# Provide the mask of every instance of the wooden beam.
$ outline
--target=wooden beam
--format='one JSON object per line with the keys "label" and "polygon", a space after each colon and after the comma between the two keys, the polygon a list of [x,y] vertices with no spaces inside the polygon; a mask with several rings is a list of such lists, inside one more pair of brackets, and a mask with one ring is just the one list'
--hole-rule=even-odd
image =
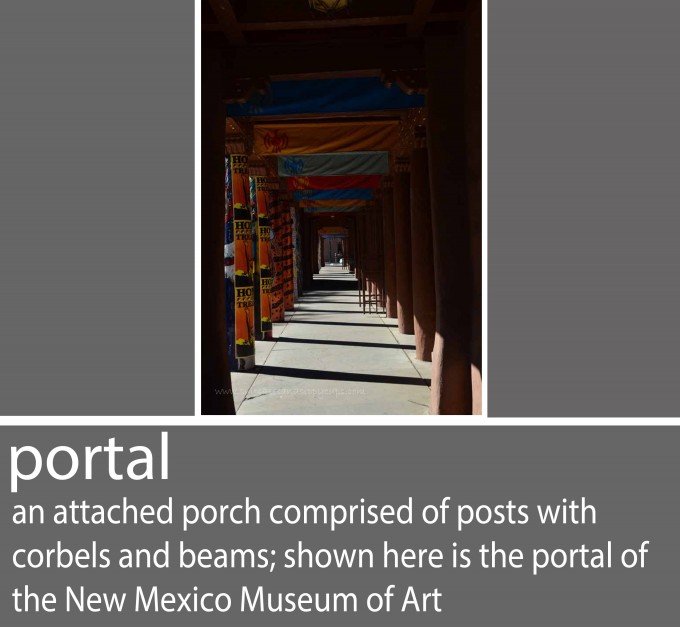
{"label": "wooden beam", "polygon": [[395,119],[396,120],[401,119],[398,111],[392,110],[372,110],[369,112],[350,112],[328,113],[307,113],[261,116],[255,116],[253,119],[260,123],[274,122],[279,123],[286,121],[294,122],[300,121],[335,122],[345,120],[357,121],[355,119],[360,119],[364,121],[375,120]]}
{"label": "wooden beam", "polygon": [[444,12],[431,13],[427,15],[426,22],[437,22],[458,21],[466,19],[467,12],[462,10],[458,11]]}
{"label": "wooden beam", "polygon": [[411,37],[418,37],[422,35],[426,23],[435,2],[435,0],[416,0],[413,14],[410,19],[407,26],[407,34]]}
{"label": "wooden beam", "polygon": [[232,75],[244,77],[252,76],[313,75],[322,73],[370,70],[380,70],[384,68],[424,68],[424,59],[422,49],[415,42],[389,43],[366,39],[346,43],[304,44],[274,46],[251,46],[234,49],[228,59]]}
{"label": "wooden beam", "polygon": [[[325,20],[262,22],[241,22],[237,24],[242,32],[301,30],[312,30],[351,27],[409,24],[413,19],[414,15],[401,15],[397,16],[358,18],[349,18],[329,20]],[[465,11],[452,11],[426,14],[425,22],[438,22],[457,21],[465,19]],[[222,32],[225,28],[220,24],[209,23],[201,25],[204,32]]]}
{"label": "wooden beam", "polygon": [[240,24],[242,30],[247,31],[270,31],[293,30],[306,30],[370,26],[384,26],[405,24],[411,21],[413,17],[412,15],[395,15],[393,16],[382,16],[372,17],[350,18],[318,19],[312,20],[290,21],[258,22],[244,22]]}
{"label": "wooden beam", "polygon": [[377,69],[368,69],[363,70],[332,72],[319,72],[312,74],[298,74],[278,75],[272,78],[273,81],[304,80],[326,79],[333,78],[350,78],[373,77],[377,77],[381,76],[381,71]]}
{"label": "wooden beam", "polygon": [[238,22],[232,6],[229,0],[208,0],[215,14],[225,35],[232,45],[237,46],[244,46],[246,43],[245,38]]}

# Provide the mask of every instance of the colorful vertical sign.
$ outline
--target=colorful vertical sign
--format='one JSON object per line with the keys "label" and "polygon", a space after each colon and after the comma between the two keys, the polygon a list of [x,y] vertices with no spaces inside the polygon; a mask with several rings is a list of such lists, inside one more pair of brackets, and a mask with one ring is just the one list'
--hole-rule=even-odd
{"label": "colorful vertical sign", "polygon": [[285,225],[284,252],[284,308],[288,311],[294,310],[294,257],[291,213],[289,207],[284,207],[282,213]]}
{"label": "colorful vertical sign", "polygon": [[261,338],[270,339],[272,335],[272,300],[273,264],[271,244],[271,224],[270,219],[272,208],[272,194],[267,177],[261,176],[255,176],[255,191],[257,218],[257,265],[259,276],[259,301],[258,330]]}
{"label": "colorful vertical sign", "polygon": [[282,322],[285,320],[284,305],[284,233],[281,206],[279,200],[279,196],[277,191],[272,190],[272,200],[270,217],[271,231],[272,259],[272,287],[271,296],[272,322]]}
{"label": "colorful vertical sign", "polygon": [[[230,155],[231,173],[231,183],[233,203],[234,262],[235,320],[235,355],[238,360],[255,355],[254,303],[252,240],[249,181],[248,172],[248,156],[239,154]],[[254,359],[250,359],[247,367],[254,367]]]}

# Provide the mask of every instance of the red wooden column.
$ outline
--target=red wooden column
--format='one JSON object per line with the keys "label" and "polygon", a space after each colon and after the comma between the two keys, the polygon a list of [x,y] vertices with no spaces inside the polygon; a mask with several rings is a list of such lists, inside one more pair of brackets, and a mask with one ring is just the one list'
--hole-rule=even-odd
{"label": "red wooden column", "polygon": [[366,309],[370,312],[375,293],[374,286],[374,261],[373,257],[375,250],[373,242],[373,229],[371,208],[368,204],[364,210],[364,215],[363,219],[364,225],[364,265]]}
{"label": "red wooden column", "polygon": [[395,163],[394,186],[394,221],[395,243],[397,312],[399,333],[407,334],[414,334],[412,279],[411,248],[410,184],[409,163],[408,158],[398,157]]}
{"label": "red wooden column", "polygon": [[413,303],[416,358],[425,361],[431,361],[431,356],[434,345],[436,320],[436,305],[433,250],[432,224],[430,203],[429,174],[425,133],[425,128],[420,126],[415,129],[414,149],[411,154],[411,240],[413,291]]}
{"label": "red wooden column", "polygon": [[373,204],[373,212],[375,235],[376,257],[376,292],[377,298],[376,305],[379,311],[384,311],[385,303],[385,279],[384,256],[384,245],[382,209],[382,195],[380,190],[376,190],[376,198]]}
{"label": "red wooden column", "polygon": [[305,238],[306,228],[304,214],[303,210],[295,204],[297,235],[296,257],[297,269],[297,295],[296,299],[302,297],[305,289],[305,278],[306,272],[305,263],[306,243]]}
{"label": "red wooden column", "polygon": [[319,232],[318,221],[315,219],[312,220],[311,243],[311,247],[310,252],[312,256],[312,274],[318,274],[320,270],[319,261]]}
{"label": "red wooden column", "polygon": [[370,305],[375,308],[376,314],[381,308],[380,301],[382,289],[382,238],[381,233],[378,227],[381,220],[377,200],[372,200],[369,207],[370,227],[370,246],[371,272],[371,296]]}
{"label": "red wooden column", "polygon": [[427,36],[425,41],[428,90],[426,95],[428,154],[429,158],[436,299],[436,334],[432,360],[432,390],[430,410],[431,414],[470,414],[472,410],[471,359],[470,355],[472,288],[473,281],[471,264],[465,118],[464,96],[465,72],[463,25],[457,24],[457,31],[451,36]]}
{"label": "red wooden column", "polygon": [[357,236],[356,231],[356,217],[352,217],[351,220],[349,232],[349,264],[348,268],[350,272],[356,275],[356,269],[357,249],[356,240]]}
{"label": "red wooden column", "polygon": [[227,352],[226,323],[226,297],[224,273],[225,133],[226,126],[225,107],[222,90],[224,66],[223,51],[203,49],[201,154],[202,164],[201,184],[202,192],[201,221],[202,236],[201,257],[201,412],[205,415],[235,414]]}
{"label": "red wooden column", "polygon": [[356,225],[357,243],[356,248],[357,252],[356,269],[356,274],[358,282],[359,298],[359,304],[365,309],[365,290],[366,286],[365,275],[365,219],[362,211],[356,213]]}
{"label": "red wooden column", "polygon": [[271,192],[271,198],[272,202],[270,219],[272,238],[271,242],[272,254],[271,318],[273,322],[283,322],[285,318],[285,307],[284,302],[285,280],[284,272],[285,258],[284,246],[285,242],[285,228],[282,204],[279,187],[280,183],[279,178],[273,176],[268,171],[268,185]]}
{"label": "red wooden column", "polygon": [[394,210],[393,181],[392,177],[386,176],[383,182],[383,210],[382,214],[383,222],[384,279],[386,316],[389,318],[397,318],[396,277],[395,239],[394,222]]}
{"label": "red wooden column", "polygon": [[302,210],[300,214],[301,216],[302,231],[301,250],[303,273],[303,291],[311,291],[313,284],[313,272],[314,260],[313,238],[314,224],[311,216]]}

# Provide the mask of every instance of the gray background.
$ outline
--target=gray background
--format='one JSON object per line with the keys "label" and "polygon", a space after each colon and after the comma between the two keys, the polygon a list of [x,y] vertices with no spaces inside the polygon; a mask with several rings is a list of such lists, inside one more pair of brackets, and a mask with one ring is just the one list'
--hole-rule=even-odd
{"label": "gray background", "polygon": [[110,3],[87,0],[10,0],[0,7],[0,414],[41,415],[194,414],[194,3],[188,0],[119,0]]}
{"label": "gray background", "polygon": [[[677,522],[680,516],[677,488],[680,472],[677,429],[617,427],[455,427],[443,428],[235,427],[169,428],[170,481],[109,481],[104,462],[95,468],[95,481],[41,479],[22,483],[18,495],[9,494],[9,447],[30,444],[46,452],[52,447],[64,443],[78,450],[116,437],[118,446],[149,445],[158,449],[161,428],[6,428],[2,430],[0,537],[4,587],[0,594],[0,623],[15,625],[224,625],[478,625],[655,627],[677,625],[680,612],[677,593],[680,553]],[[50,547],[59,539],[70,548],[85,547],[95,539],[112,547],[157,545],[180,536],[192,547],[288,547],[301,540],[308,546],[381,548],[383,539],[396,546],[447,548],[452,541],[470,547],[494,539],[506,547],[599,547],[609,538],[617,546],[637,547],[644,540],[651,540],[646,570],[559,570],[532,577],[530,570],[381,570],[275,570],[273,574],[237,570],[147,571],[84,570],[18,571],[9,566],[13,546]],[[239,503],[246,495],[262,506],[278,503],[357,503],[362,496],[369,502],[400,504],[413,495],[417,506],[451,496],[456,503],[497,504],[511,499],[517,504],[553,503],[582,496],[598,507],[598,526],[541,528],[537,525],[469,528],[458,535],[454,526],[435,526],[343,528],[335,533],[314,527],[197,527],[185,534],[162,527],[11,527],[11,508],[18,503],[53,504],[85,499],[102,505],[119,502],[124,494],[137,503],[161,503],[171,494],[178,503]],[[10,590],[26,583],[38,590],[58,590],[67,585],[83,585],[92,590],[134,591],[136,585],[158,584],[162,591],[188,591],[195,584],[203,591],[229,590],[258,583],[274,591],[381,591],[389,584],[414,585],[423,591],[436,587],[444,594],[441,614],[315,615],[311,614],[135,614],[11,615]]]}
{"label": "gray background", "polygon": [[545,416],[680,416],[680,353],[678,268],[680,264],[678,162],[680,139],[680,87],[678,81],[680,3],[670,0],[489,0],[488,177],[488,410],[490,416],[540,417]]}
{"label": "gray background", "polygon": [[[13,0],[0,8],[0,379],[0,414],[191,414],[194,390],[193,297],[193,3],[186,0],[123,0],[113,3],[74,0],[25,2]],[[677,416],[680,403],[677,269],[679,92],[676,76],[678,3],[672,0],[581,0],[489,0],[489,408],[491,416]]]}

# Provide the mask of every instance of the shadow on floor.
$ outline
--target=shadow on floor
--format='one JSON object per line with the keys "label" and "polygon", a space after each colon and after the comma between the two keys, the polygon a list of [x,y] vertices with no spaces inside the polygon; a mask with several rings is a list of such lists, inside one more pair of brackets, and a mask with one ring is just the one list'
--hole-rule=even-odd
{"label": "shadow on floor", "polygon": [[258,368],[259,374],[264,375],[289,377],[305,379],[346,381],[403,385],[430,386],[430,380],[416,377],[406,377],[383,375],[376,375],[360,373],[355,373],[324,371],[282,367],[264,365]]}
{"label": "shadow on floor", "polygon": [[350,346],[373,348],[385,348],[411,350],[415,350],[415,346],[399,344],[387,344],[379,343],[359,342],[332,340],[297,338],[281,336],[277,338],[277,342],[288,343],[295,343],[314,344],[327,345]]}
{"label": "shadow on floor", "polygon": [[[382,323],[363,323],[343,322],[333,321],[311,320],[298,319],[294,318],[289,321],[289,324],[297,323],[298,324],[330,325],[350,326],[373,327],[378,327],[382,328],[390,325],[386,325]],[[296,313],[298,317],[303,316],[308,311],[316,311],[314,310],[300,310]]]}
{"label": "shadow on floor", "polygon": [[[359,302],[358,298],[353,301],[339,301],[329,300],[322,298],[317,298],[307,297],[306,294],[300,302],[298,306],[303,306],[309,304],[324,304],[328,303],[332,304],[353,305],[359,307]],[[346,313],[359,313],[354,311],[345,310]]]}

